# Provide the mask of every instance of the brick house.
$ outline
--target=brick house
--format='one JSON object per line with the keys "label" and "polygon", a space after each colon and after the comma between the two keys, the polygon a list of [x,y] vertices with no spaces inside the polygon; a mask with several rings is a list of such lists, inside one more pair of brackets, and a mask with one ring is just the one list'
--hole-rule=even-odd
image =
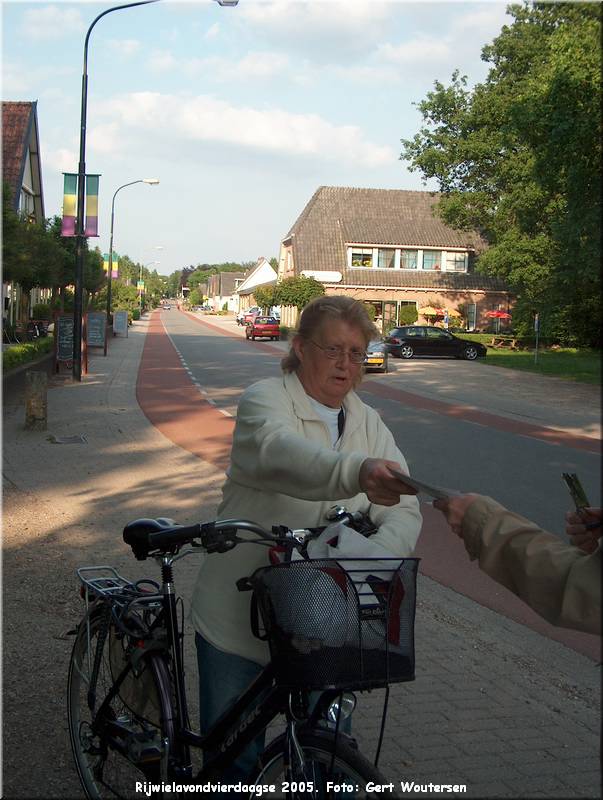
{"label": "brick house", "polygon": [[258,287],[267,287],[276,284],[278,276],[268,260],[263,256],[258,259],[255,265],[235,291],[239,298],[239,312],[257,304],[253,293]]}
{"label": "brick house", "polygon": [[[455,230],[444,223],[434,210],[440,195],[431,192],[322,186],[316,191],[281,243],[279,258],[279,279],[299,275],[312,276],[324,284],[326,293],[350,295],[375,307],[375,321],[386,331],[398,322],[401,306],[410,304],[419,309],[430,306],[452,315],[457,311],[468,330],[482,329],[491,323],[484,313],[489,310],[508,309],[512,298],[507,285],[499,278],[479,274],[474,271],[475,260],[487,245],[477,232]],[[419,313],[419,322],[434,321],[439,317],[423,317]],[[294,324],[293,313],[287,321],[282,313],[284,324]]]}
{"label": "brick house", "polygon": [[[13,210],[33,222],[40,223],[44,220],[44,209],[43,188],[41,171],[37,111],[37,102],[8,102],[2,101],[2,180],[9,188]],[[29,309],[24,308],[27,304],[27,298],[21,296],[21,290],[18,284],[2,283],[2,304],[3,318],[12,325],[19,321],[19,309],[29,312],[33,304],[40,302],[41,294],[39,288],[31,291],[29,301]]]}

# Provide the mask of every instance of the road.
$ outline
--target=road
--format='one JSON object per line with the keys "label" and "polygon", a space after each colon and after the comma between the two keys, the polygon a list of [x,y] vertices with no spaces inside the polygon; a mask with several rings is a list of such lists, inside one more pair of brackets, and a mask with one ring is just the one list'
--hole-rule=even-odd
{"label": "road", "polygon": [[[600,466],[595,387],[566,384],[528,375],[514,381],[515,372],[463,361],[427,359],[408,362],[391,359],[391,373],[367,377],[359,389],[360,396],[380,413],[407,459],[412,474],[437,484],[488,494],[564,538],[563,517],[571,503],[559,476],[563,471],[578,472],[594,505],[600,505]],[[172,311],[156,315],[145,351],[149,360],[139,376],[139,401],[143,409],[171,440],[225,468],[227,463],[234,418],[239,395],[254,380],[280,374],[279,360],[287,345],[246,340],[233,321]],[[425,574],[488,607],[597,659],[600,647],[597,637],[556,629],[541,620],[509,592],[488,579],[467,557],[462,543],[451,536],[440,513],[423,504],[424,524],[417,550]],[[207,400],[202,424],[191,430],[186,413],[200,396]],[[144,388],[145,375],[153,381]],[[157,407],[147,412],[147,403]]]}

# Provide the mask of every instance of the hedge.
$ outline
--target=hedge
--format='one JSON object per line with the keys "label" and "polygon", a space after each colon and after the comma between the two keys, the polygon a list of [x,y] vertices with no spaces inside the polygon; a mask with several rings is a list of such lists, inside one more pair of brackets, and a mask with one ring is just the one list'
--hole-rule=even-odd
{"label": "hedge", "polygon": [[4,371],[10,370],[27,363],[34,361],[42,355],[51,352],[54,347],[54,340],[52,336],[48,336],[35,341],[13,345],[2,352],[2,363]]}

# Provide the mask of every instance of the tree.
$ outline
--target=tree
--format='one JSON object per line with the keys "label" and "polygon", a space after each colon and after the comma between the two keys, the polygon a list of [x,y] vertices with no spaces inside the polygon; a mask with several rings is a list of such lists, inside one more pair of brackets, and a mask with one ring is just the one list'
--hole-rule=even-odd
{"label": "tree", "polygon": [[279,304],[277,300],[277,286],[276,285],[259,286],[253,290],[253,294],[256,302],[267,314],[271,307]]}
{"label": "tree", "polygon": [[410,161],[410,168],[438,181],[442,195],[438,211],[447,223],[459,229],[478,229],[491,246],[479,259],[477,268],[484,273],[503,276],[518,294],[513,323],[519,333],[531,330],[534,311],[539,311],[543,334],[554,335],[564,342],[600,346],[601,136],[600,92],[601,86],[601,4],[557,3],[536,3],[509,7],[514,23],[504,27],[492,44],[483,48],[482,58],[492,65],[486,81],[469,91],[466,78],[454,72],[449,86],[436,82],[435,87],[419,105],[424,124],[412,140],[403,140],[402,158]]}
{"label": "tree", "polygon": [[325,290],[323,285],[315,279],[311,277],[300,276],[285,279],[275,286],[274,300],[273,305],[295,306],[300,311],[314,298],[325,294]]}

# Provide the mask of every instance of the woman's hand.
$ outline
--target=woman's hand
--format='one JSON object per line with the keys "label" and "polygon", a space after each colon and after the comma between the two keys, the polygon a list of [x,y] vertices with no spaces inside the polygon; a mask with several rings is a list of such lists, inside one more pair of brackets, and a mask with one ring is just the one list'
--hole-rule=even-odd
{"label": "woman's hand", "polygon": [[579,511],[566,512],[566,532],[569,537],[572,544],[587,553],[592,553],[598,548],[598,541],[603,532],[601,526],[603,511],[601,508],[590,508]]}
{"label": "woman's hand", "polygon": [[433,506],[442,512],[445,516],[452,531],[462,539],[462,526],[465,514],[470,505],[478,498],[478,494],[461,494],[442,499],[437,499],[433,501]]}
{"label": "woman's hand", "polygon": [[401,495],[416,495],[417,491],[402,482],[391,470],[402,471],[399,463],[383,459],[367,458],[362,464],[359,475],[360,487],[372,503],[385,506],[392,506],[398,503]]}

